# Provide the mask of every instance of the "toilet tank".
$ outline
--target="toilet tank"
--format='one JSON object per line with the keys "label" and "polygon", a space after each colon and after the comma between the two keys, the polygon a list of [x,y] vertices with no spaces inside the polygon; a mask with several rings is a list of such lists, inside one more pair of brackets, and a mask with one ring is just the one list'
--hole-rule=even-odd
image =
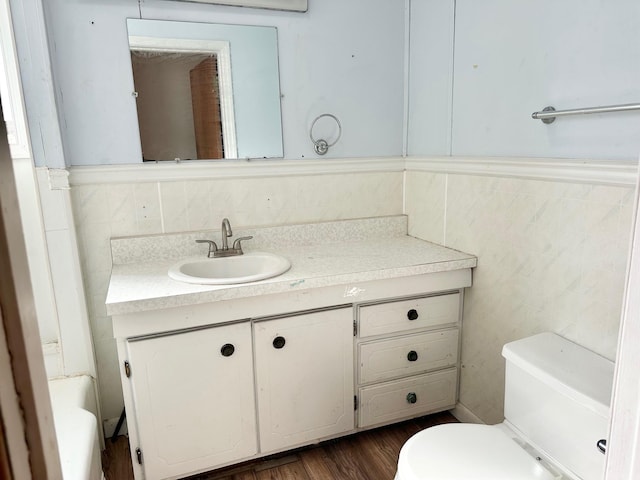
{"label": "toilet tank", "polygon": [[505,397],[505,421],[523,436],[527,441],[550,457],[562,468],[571,474],[585,480],[602,480],[604,468],[604,456],[597,448],[597,441],[607,438],[614,367],[612,362],[592,352],[553,333],[544,333],[506,344],[502,353],[506,360]]}

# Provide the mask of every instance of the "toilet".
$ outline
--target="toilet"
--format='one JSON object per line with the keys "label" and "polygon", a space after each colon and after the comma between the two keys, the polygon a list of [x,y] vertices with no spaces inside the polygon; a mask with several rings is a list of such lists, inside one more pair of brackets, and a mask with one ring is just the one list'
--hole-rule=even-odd
{"label": "toilet", "polygon": [[505,393],[505,421],[499,425],[447,424],[428,428],[412,436],[401,449],[395,480],[602,480],[603,474],[614,367],[612,362],[553,333],[544,333],[506,344],[503,348],[502,354],[506,360]]}

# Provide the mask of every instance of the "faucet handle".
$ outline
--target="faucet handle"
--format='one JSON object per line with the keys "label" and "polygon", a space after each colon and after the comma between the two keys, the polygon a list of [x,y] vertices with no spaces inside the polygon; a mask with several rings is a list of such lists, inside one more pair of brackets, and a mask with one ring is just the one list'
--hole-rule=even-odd
{"label": "faucet handle", "polygon": [[208,257],[211,258],[213,257],[215,253],[218,249],[217,245],[214,241],[208,240],[196,240],[196,243],[205,243],[209,244]]}
{"label": "faucet handle", "polygon": [[253,238],[253,236],[246,236],[242,237],[236,238],[233,244],[233,249],[237,251],[239,255],[243,253],[242,251],[241,242],[245,240],[249,240]]}

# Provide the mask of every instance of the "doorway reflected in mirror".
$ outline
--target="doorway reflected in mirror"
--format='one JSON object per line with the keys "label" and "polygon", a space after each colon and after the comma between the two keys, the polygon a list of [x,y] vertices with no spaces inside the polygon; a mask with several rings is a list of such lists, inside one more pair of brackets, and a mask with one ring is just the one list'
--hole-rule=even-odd
{"label": "doorway reflected in mirror", "polygon": [[131,50],[131,56],[143,155],[143,161],[206,159],[221,159],[225,157],[221,117],[217,56],[212,54]]}

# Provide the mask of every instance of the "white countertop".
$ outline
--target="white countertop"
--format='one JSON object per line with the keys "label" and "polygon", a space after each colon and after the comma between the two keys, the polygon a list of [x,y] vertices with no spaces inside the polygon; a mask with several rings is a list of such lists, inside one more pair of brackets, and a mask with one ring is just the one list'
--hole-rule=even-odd
{"label": "white countertop", "polygon": [[[248,297],[375,280],[388,279],[476,267],[477,260],[474,256],[404,235],[388,238],[324,244],[295,246],[284,249],[269,248],[265,250],[288,258],[292,265],[291,269],[278,277],[248,284],[218,286],[189,284],[171,280],[166,272],[177,260],[171,259],[114,265],[106,301],[107,313],[111,315],[123,314]],[[253,251],[250,247],[245,251]]]}

